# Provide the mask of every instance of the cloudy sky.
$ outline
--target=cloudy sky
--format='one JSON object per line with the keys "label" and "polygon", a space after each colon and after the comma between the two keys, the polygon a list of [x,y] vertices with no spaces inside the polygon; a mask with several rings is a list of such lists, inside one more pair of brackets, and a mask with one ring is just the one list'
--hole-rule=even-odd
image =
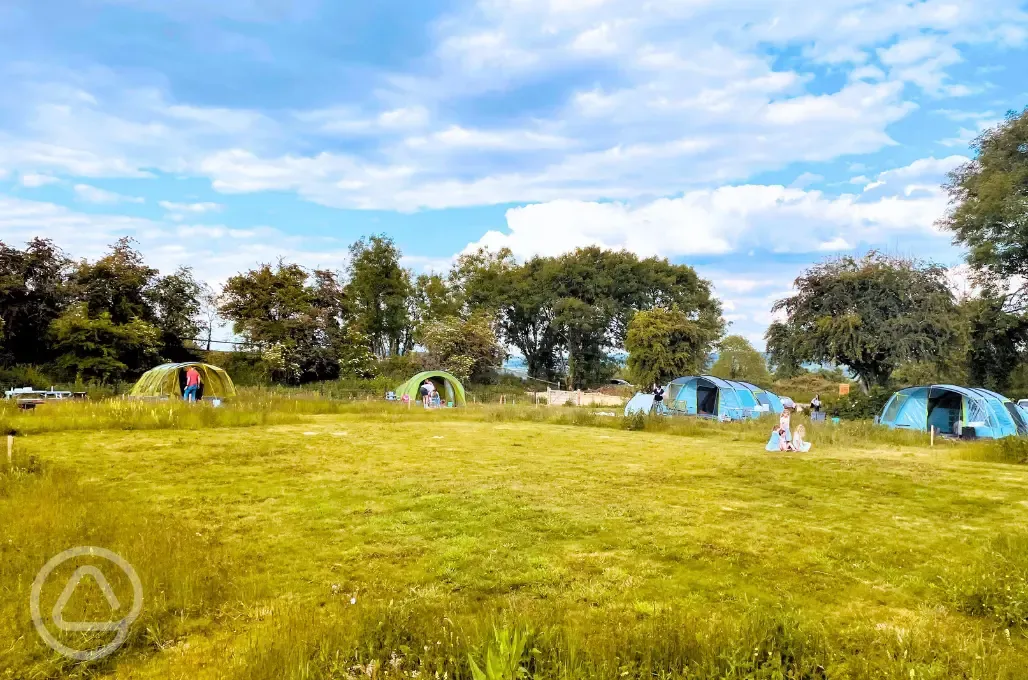
{"label": "cloudy sky", "polygon": [[0,4],[0,240],[16,245],[35,235],[50,237],[75,256],[95,257],[120,235],[132,235],[152,262],[166,271],[184,263],[212,282],[280,256],[312,266],[343,267],[347,244],[364,234],[383,232],[395,238],[413,269],[445,269],[453,255],[475,245],[508,246],[521,258],[595,243],[689,263],[714,282],[733,330],[761,343],[771,304],[806,265],[829,256],[876,248],[956,265],[962,256],[933,225],[947,205],[938,183],[968,154],[968,143],[981,130],[1028,103],[1028,5],[1018,0],[493,0],[176,0],[35,0]]}

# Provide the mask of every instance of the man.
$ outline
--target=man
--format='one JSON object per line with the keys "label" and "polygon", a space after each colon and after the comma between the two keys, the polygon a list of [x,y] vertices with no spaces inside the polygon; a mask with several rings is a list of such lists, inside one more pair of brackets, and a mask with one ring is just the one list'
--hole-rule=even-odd
{"label": "man", "polygon": [[195,366],[191,366],[187,369],[186,376],[186,386],[183,395],[183,399],[188,402],[195,402],[197,393],[202,382],[200,374]]}

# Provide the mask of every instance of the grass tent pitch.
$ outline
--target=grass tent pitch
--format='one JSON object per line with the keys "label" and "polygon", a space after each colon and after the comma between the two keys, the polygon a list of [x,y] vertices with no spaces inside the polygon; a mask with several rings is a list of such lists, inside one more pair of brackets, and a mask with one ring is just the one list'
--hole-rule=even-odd
{"label": "grass tent pitch", "polygon": [[222,399],[236,396],[236,391],[233,383],[227,372],[218,367],[198,362],[189,362],[185,363],[169,363],[158,366],[146,372],[136,383],[129,394],[130,397],[149,398],[165,398],[170,397],[181,398],[185,385],[185,376],[187,368],[194,367],[200,373],[202,382],[202,396],[221,398]]}
{"label": "grass tent pitch", "polygon": [[456,406],[466,406],[466,396],[464,388],[460,381],[453,375],[444,371],[425,371],[414,376],[395,389],[396,396],[401,399],[405,394],[412,401],[418,400],[418,388],[427,379],[432,381],[444,404],[452,403]]}

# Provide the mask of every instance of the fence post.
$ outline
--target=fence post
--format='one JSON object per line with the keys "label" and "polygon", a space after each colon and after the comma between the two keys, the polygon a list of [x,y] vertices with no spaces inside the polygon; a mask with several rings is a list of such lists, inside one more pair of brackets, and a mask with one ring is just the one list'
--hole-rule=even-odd
{"label": "fence post", "polygon": [[10,470],[13,471],[13,457],[14,435],[9,433],[7,436],[7,455],[9,467]]}

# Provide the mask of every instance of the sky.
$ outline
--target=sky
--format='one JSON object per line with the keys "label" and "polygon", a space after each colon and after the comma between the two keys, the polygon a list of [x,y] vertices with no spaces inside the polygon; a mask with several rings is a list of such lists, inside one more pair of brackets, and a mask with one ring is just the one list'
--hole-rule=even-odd
{"label": "sky", "polygon": [[959,283],[962,253],[935,224],[948,205],[940,183],[966,158],[975,135],[1028,104],[1028,3],[1013,0],[734,0],[218,0],[6,0],[0,11],[0,240],[16,246],[35,236],[49,237],[72,256],[95,258],[120,236],[132,236],[151,263],[167,273],[184,264],[215,285],[240,271],[283,258],[311,267],[344,268],[348,245],[365,234],[386,233],[403,249],[405,264],[416,271],[445,271],[456,254],[481,246],[510,248],[520,258],[558,254],[580,246],[600,245],[690,264],[713,283],[731,329],[761,347],[774,301],[788,295],[798,273],[827,257],[879,250],[924,258],[952,267]]}

